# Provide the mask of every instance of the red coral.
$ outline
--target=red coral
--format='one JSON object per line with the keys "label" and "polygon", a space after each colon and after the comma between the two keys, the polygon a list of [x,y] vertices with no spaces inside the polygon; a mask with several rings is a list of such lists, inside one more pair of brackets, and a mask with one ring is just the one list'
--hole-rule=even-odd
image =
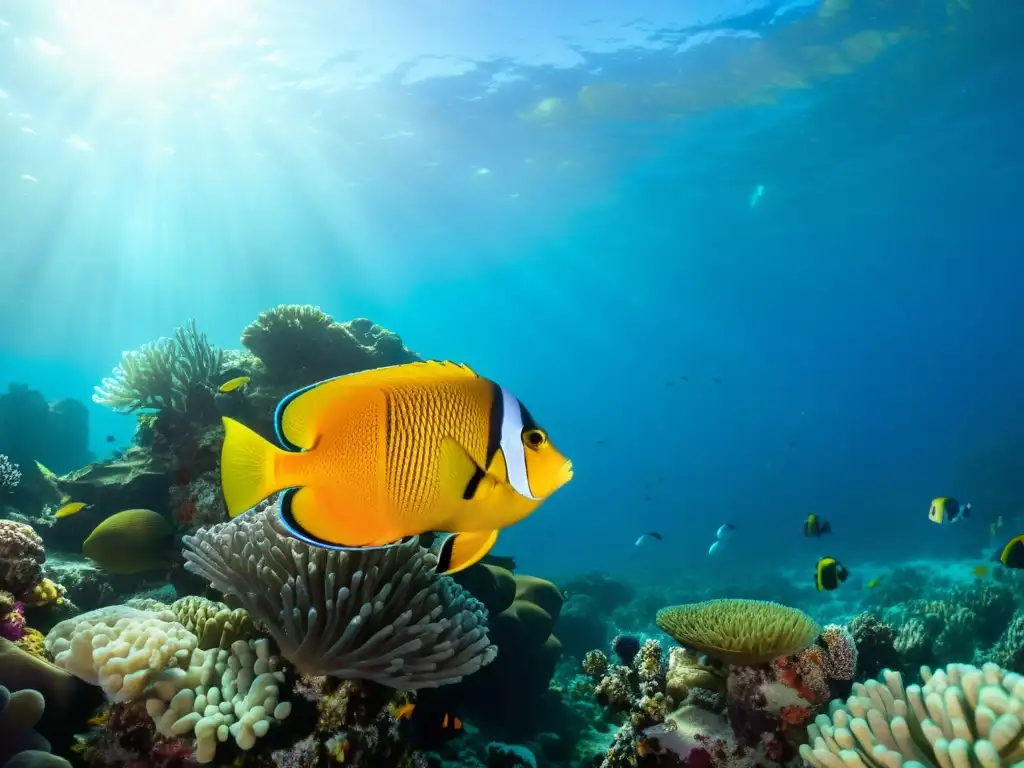
{"label": "red coral", "polygon": [[809,721],[813,713],[806,707],[795,705],[782,708],[781,717],[782,721],[788,725],[795,726],[803,725]]}

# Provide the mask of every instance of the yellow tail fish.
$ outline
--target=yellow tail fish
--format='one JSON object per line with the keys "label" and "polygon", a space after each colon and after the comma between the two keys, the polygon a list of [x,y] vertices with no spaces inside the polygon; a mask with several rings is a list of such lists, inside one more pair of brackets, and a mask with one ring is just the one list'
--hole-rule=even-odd
{"label": "yellow tail fish", "polygon": [[429,361],[387,367],[329,379],[294,392],[279,403],[274,416],[279,448],[236,420],[224,417],[225,435],[221,458],[222,487],[230,516],[237,516],[277,491],[283,491],[279,506],[282,522],[293,536],[313,545],[337,550],[388,546],[407,537],[431,531],[451,532],[441,546],[437,571],[453,574],[479,561],[494,546],[499,530],[524,519],[573,476],[571,461],[561,454],[518,399],[503,387],[456,363]]}

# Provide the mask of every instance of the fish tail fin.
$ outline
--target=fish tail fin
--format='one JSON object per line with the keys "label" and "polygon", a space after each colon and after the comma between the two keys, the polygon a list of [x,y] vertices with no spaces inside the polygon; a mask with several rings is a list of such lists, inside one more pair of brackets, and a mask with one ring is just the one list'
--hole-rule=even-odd
{"label": "fish tail fin", "polygon": [[830,534],[832,531],[830,523],[826,521],[821,524],[820,529],[821,534]]}
{"label": "fish tail fin", "polygon": [[223,417],[225,436],[221,454],[221,482],[229,516],[233,518],[249,509],[275,492],[281,490],[276,481],[274,464],[277,456],[286,452],[272,444],[250,428],[229,417]]}
{"label": "fish tail fin", "polygon": [[971,503],[967,501],[963,506],[961,510],[961,517],[968,517],[971,511],[972,507]]}

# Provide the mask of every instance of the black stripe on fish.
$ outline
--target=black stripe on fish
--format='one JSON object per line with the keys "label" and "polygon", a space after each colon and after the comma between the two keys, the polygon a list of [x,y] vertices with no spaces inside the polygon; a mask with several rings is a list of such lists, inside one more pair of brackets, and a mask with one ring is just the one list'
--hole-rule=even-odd
{"label": "black stripe on fish", "polygon": [[519,403],[521,419],[524,431],[539,429],[538,425],[524,404],[520,400]]}
{"label": "black stripe on fish", "polygon": [[[504,402],[503,393],[500,385],[492,382],[492,401],[488,429],[488,439],[484,465],[486,469],[490,469],[492,461],[500,448],[504,415]],[[472,479],[463,497],[469,500],[475,492],[475,486]],[[472,485],[473,491],[469,492]],[[479,478],[475,482],[479,484]]]}
{"label": "black stripe on fish", "polygon": [[485,478],[485,472],[478,466],[468,482],[463,494],[463,499],[468,501],[474,497],[479,487],[480,482]]}
{"label": "black stripe on fish", "polygon": [[439,573],[443,573],[450,569],[455,540],[457,537],[453,535],[449,535],[443,541],[437,554],[437,564],[434,570]]}

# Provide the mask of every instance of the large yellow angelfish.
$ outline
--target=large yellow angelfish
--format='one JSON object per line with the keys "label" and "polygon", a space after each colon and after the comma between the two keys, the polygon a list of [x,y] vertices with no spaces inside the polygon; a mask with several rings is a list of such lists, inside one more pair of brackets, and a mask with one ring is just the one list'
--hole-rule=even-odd
{"label": "large yellow angelfish", "polygon": [[572,477],[572,463],[558,451],[522,403],[505,388],[456,363],[417,362],[338,377],[299,390],[280,401],[274,417],[280,449],[234,419],[224,418],[226,432],[221,462],[222,485],[230,516],[236,516],[277,491],[284,491],[279,507],[283,523],[295,537],[317,546],[342,549],[386,546],[407,537],[430,531],[452,532],[440,548],[438,572],[455,573],[480,560],[493,547],[499,531],[525,518]]}

